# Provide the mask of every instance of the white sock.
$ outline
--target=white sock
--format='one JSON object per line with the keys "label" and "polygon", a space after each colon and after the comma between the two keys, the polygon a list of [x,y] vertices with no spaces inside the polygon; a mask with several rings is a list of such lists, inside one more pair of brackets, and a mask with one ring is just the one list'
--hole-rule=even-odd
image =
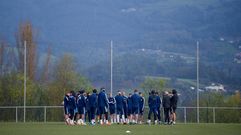
{"label": "white sock", "polygon": [[121,122],[120,121],[120,118],[118,114],[117,116],[117,123]]}
{"label": "white sock", "polygon": [[116,123],[116,116],[114,114],[113,120],[114,118],[114,123]]}
{"label": "white sock", "polygon": [[122,122],[122,123],[126,121],[125,120],[124,115],[122,115],[122,120],[121,118]]}
{"label": "white sock", "polygon": [[111,123],[113,123],[113,118],[111,118]]}

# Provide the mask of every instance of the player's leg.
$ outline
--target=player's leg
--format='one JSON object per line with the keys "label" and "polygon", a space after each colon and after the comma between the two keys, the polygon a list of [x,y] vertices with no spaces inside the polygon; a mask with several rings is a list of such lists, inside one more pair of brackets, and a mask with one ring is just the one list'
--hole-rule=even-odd
{"label": "player's leg", "polygon": [[158,122],[157,121],[157,113],[158,113],[156,109],[156,108],[153,109],[154,119],[154,123],[156,126]]}
{"label": "player's leg", "polygon": [[144,111],[141,109],[139,111],[139,125],[140,123],[141,125],[144,120],[144,116],[142,115],[144,115]]}
{"label": "player's leg", "polygon": [[64,107],[64,112],[65,124],[68,125],[70,124],[69,112],[67,107]]}
{"label": "player's leg", "polygon": [[69,115],[70,121],[70,125],[74,125],[74,119],[73,121],[74,117],[74,109],[69,109],[70,117]]}
{"label": "player's leg", "polygon": [[160,108],[157,108],[157,116],[159,123],[160,125],[161,123],[161,113]]}
{"label": "player's leg", "polygon": [[168,116],[169,114],[167,113],[169,113],[167,108],[164,108],[164,118],[165,116],[164,120],[165,124],[168,124],[168,118],[169,120]]}
{"label": "player's leg", "polygon": [[176,124],[176,107],[173,107],[173,124]]}
{"label": "player's leg", "polygon": [[81,115],[82,123],[82,125],[86,125],[85,120],[85,108],[83,107],[82,111],[83,109],[83,111]]}
{"label": "player's leg", "polygon": [[152,110],[153,109],[149,108],[148,117],[147,124],[149,124],[150,126],[151,122],[151,118]]}
{"label": "player's leg", "polygon": [[121,108],[117,108],[117,114],[116,112],[117,116],[116,114],[117,124],[120,124],[120,118],[121,112]]}
{"label": "player's leg", "polygon": [[96,109],[95,107],[91,107],[90,109],[91,115],[91,125],[95,125],[95,121]]}
{"label": "player's leg", "polygon": [[103,116],[104,112],[102,107],[99,107],[98,111],[99,109],[99,121],[102,126],[103,124]]}
{"label": "player's leg", "polygon": [[138,120],[139,114],[139,110],[137,106],[134,110],[135,118],[134,124],[135,123],[136,125]]}
{"label": "player's leg", "polygon": [[105,110],[105,124],[108,125],[110,124],[108,120],[109,119],[108,112],[108,108],[106,106],[104,112]]}

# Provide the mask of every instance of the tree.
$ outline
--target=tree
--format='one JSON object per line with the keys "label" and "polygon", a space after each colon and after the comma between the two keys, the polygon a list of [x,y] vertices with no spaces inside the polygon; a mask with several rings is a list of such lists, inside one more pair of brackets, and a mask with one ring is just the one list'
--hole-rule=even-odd
{"label": "tree", "polygon": [[67,91],[74,90],[80,90],[80,88],[84,88],[89,90],[91,89],[91,85],[89,81],[83,76],[78,73],[76,69],[76,64],[73,57],[69,54],[64,54],[57,62],[54,69],[54,73],[53,74],[54,78],[51,84],[50,84],[48,92],[51,99],[52,100],[49,100],[51,105],[58,105],[62,102],[63,98]]}
{"label": "tree", "polygon": [[4,48],[5,43],[2,41],[0,41],[0,67],[1,65],[0,70],[0,77],[3,73],[3,64],[4,58],[4,54],[5,46]]}
{"label": "tree", "polygon": [[166,81],[162,79],[158,79],[146,78],[142,84],[141,82],[141,87],[144,91],[144,92],[147,96],[151,90],[155,90],[159,92],[159,93],[164,91],[165,82]]}
{"label": "tree", "polygon": [[49,78],[49,67],[51,59],[51,48],[48,46],[47,54],[45,64],[44,62],[43,72],[41,78],[41,82],[48,82]]}
{"label": "tree", "polygon": [[24,69],[24,43],[26,40],[27,48],[26,46],[27,52],[27,76],[32,80],[36,79],[35,78],[36,64],[37,64],[36,59],[37,54],[36,49],[36,44],[35,37],[36,39],[36,34],[33,29],[32,25],[30,22],[26,22],[19,25],[19,28],[16,34],[16,38],[18,53],[19,60],[18,63],[18,71],[21,73],[23,73]]}

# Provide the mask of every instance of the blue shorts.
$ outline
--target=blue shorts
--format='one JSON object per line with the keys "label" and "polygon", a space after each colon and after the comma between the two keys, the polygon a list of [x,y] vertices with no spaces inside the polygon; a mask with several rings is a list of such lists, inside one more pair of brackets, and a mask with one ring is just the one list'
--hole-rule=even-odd
{"label": "blue shorts", "polygon": [[83,107],[78,107],[78,113],[81,114],[85,114],[85,108]]}
{"label": "blue shorts", "polygon": [[115,114],[115,107],[111,107],[109,108],[110,114]]}
{"label": "blue shorts", "polygon": [[108,111],[107,107],[98,107],[98,110],[100,115],[103,114],[107,113]]}
{"label": "blue shorts", "polygon": [[68,114],[71,120],[72,118],[73,120],[74,114],[74,109],[70,109],[69,107],[68,112]]}
{"label": "blue shorts", "polygon": [[132,114],[139,114],[139,108],[137,107],[132,107]]}
{"label": "blue shorts", "polygon": [[121,115],[123,114],[123,109],[121,108],[117,108],[117,110],[116,114]]}
{"label": "blue shorts", "polygon": [[129,117],[132,113],[132,108],[128,108],[128,115]]}
{"label": "blue shorts", "polygon": [[141,108],[139,110],[139,114],[142,115],[143,115],[144,110]]}

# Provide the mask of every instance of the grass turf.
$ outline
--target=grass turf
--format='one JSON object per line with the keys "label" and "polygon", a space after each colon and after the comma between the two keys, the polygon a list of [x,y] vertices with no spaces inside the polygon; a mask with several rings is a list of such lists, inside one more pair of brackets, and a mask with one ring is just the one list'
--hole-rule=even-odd
{"label": "grass turf", "polygon": [[[122,125],[100,126],[101,125],[93,126],[67,126],[62,123],[25,123],[27,124],[21,123],[0,123],[0,134],[3,135],[82,135],[80,134],[87,135],[123,135],[127,134],[136,135],[237,135],[241,134],[241,124],[178,124],[173,126],[167,125],[150,125],[152,126],[146,125]],[[126,133],[127,130],[131,131],[131,133]]]}

